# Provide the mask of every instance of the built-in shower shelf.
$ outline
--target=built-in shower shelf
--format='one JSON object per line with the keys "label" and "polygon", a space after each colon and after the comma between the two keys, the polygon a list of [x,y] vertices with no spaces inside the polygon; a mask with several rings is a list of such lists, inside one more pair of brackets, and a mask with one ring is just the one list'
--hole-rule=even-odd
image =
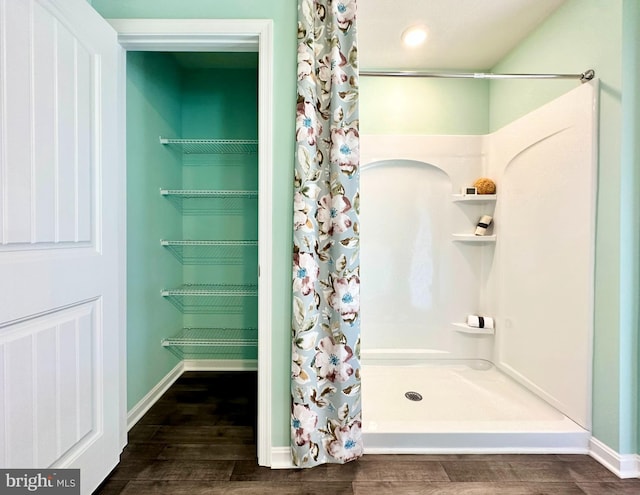
{"label": "built-in shower shelf", "polygon": [[453,202],[493,202],[497,200],[497,194],[474,194],[476,195],[453,194]]}
{"label": "built-in shower shelf", "polygon": [[248,259],[257,259],[257,241],[231,240],[220,241],[214,240],[160,240],[161,245],[171,252],[181,263],[187,265],[196,264],[229,265],[242,264]]}
{"label": "built-in shower shelf", "polygon": [[496,235],[490,235],[478,236],[473,234],[459,233],[455,233],[457,234],[452,234],[453,240],[457,242],[476,243],[496,243]]}
{"label": "built-in shower shelf", "polygon": [[185,284],[177,288],[161,290],[161,295],[172,303],[183,313],[214,314],[240,314],[246,311],[250,305],[256,305],[258,292],[256,284]]}
{"label": "built-in shower shelf", "polygon": [[474,334],[483,335],[495,335],[495,329],[484,328],[480,328],[472,327],[464,323],[452,323],[453,326],[456,327],[455,330],[462,333]]}
{"label": "built-in shower shelf", "polygon": [[172,145],[180,148],[184,154],[255,154],[258,150],[258,140],[220,139],[177,139],[160,137],[160,143],[164,145]]}
{"label": "built-in shower shelf", "polygon": [[197,190],[175,189],[160,189],[160,194],[174,204],[178,209],[187,214],[228,213],[241,213],[248,209],[255,209],[255,201],[258,196],[258,192],[254,190]]}

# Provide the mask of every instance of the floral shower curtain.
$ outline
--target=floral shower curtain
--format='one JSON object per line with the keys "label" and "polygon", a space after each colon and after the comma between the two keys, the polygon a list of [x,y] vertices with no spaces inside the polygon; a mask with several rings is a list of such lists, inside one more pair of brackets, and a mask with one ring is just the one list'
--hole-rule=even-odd
{"label": "floral shower curtain", "polygon": [[293,462],[296,466],[309,467],[324,463],[344,463],[362,456],[359,347],[360,343],[359,287],[359,138],[357,44],[356,31],[356,0],[298,0],[298,68],[294,210],[292,376],[291,386],[292,396],[291,429]]}

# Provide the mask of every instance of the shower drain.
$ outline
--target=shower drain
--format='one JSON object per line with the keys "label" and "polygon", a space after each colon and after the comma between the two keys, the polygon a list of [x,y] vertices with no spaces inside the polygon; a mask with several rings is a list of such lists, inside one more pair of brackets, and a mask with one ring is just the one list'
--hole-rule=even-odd
{"label": "shower drain", "polygon": [[423,398],[421,394],[417,392],[413,391],[409,391],[404,394],[406,398],[412,401],[421,401]]}

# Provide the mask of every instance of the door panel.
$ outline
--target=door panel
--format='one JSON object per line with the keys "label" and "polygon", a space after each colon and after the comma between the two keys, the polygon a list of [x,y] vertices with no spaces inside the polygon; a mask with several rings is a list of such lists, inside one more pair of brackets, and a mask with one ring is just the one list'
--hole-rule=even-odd
{"label": "door panel", "polygon": [[100,117],[96,99],[98,88],[94,76],[100,69],[102,59],[93,58],[88,48],[69,29],[58,22],[38,3],[32,4],[32,10],[24,8],[30,3],[12,0],[8,3],[21,5],[17,13],[9,8],[4,26],[8,42],[4,63],[6,103],[2,171],[4,185],[2,249],[17,247],[25,249],[40,249],[43,242],[53,242],[58,245],[90,240],[96,226],[92,226],[92,214],[95,210],[95,192],[92,187],[92,171],[99,172],[99,156],[92,156],[93,140],[91,133],[93,120]]}
{"label": "door panel", "polygon": [[45,467],[51,465],[84,438],[98,433],[96,429],[99,407],[92,389],[96,352],[95,345],[98,341],[100,301],[94,300],[47,314],[3,328],[0,349],[0,361],[6,369],[5,381],[4,408],[6,419],[12,428],[7,431],[2,465],[12,469],[28,466]]}
{"label": "door panel", "polygon": [[0,466],[14,468],[80,467],[82,493],[91,493],[117,463],[121,447],[120,434],[123,405],[120,392],[123,360],[119,346],[123,337],[121,295],[124,288],[124,266],[118,221],[124,207],[119,182],[124,169],[120,160],[117,126],[119,48],[114,30],[83,0],[0,0],[0,69],[0,249],[0,421]]}

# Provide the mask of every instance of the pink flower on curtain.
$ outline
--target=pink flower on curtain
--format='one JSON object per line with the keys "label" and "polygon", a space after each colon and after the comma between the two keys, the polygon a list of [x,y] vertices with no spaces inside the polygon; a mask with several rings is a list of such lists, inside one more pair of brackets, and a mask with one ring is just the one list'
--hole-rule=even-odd
{"label": "pink flower on curtain", "polygon": [[301,404],[293,404],[292,411],[292,418],[291,423],[292,437],[295,438],[295,442],[299,447],[311,441],[311,433],[315,430],[318,421],[318,417],[316,413],[310,410],[309,406]]}
{"label": "pink flower on curtain", "polygon": [[356,0],[339,0],[334,2],[333,1],[334,10],[338,26],[342,31],[349,29],[354,21],[356,16]]}
{"label": "pink flower on curtain", "polygon": [[328,92],[331,87],[331,83],[337,84],[341,84],[347,81],[348,77],[343,68],[347,65],[347,61],[345,55],[340,51],[339,47],[334,47],[331,52],[318,61],[318,65],[317,74],[318,78],[323,84],[324,89]]}
{"label": "pink flower on curtain", "polygon": [[318,208],[316,215],[321,233],[330,236],[336,233],[342,233],[351,227],[352,222],[347,212],[351,209],[351,203],[348,198],[342,195],[326,195],[321,197],[318,203]]}
{"label": "pink flower on curtain", "polygon": [[318,344],[315,359],[315,366],[318,370],[318,377],[331,381],[343,383],[347,381],[354,371],[352,367],[348,362],[353,356],[353,352],[350,347],[342,344],[337,344],[329,337],[324,337]]}
{"label": "pink flower on curtain", "polygon": [[351,423],[334,429],[334,439],[328,442],[327,449],[332,456],[345,462],[353,460],[363,455],[362,442],[362,436],[361,421],[355,418]]}
{"label": "pink flower on curtain", "polygon": [[318,122],[313,105],[307,102],[300,102],[297,106],[296,131],[296,139],[298,142],[305,141],[311,146],[315,146],[318,135],[322,133],[322,125]]}
{"label": "pink flower on curtain", "polygon": [[293,290],[300,291],[304,296],[308,295],[315,290],[315,284],[318,278],[319,272],[319,267],[312,253],[296,253],[293,257]]}
{"label": "pink flower on curtain", "polygon": [[345,174],[351,176],[358,168],[360,159],[359,150],[359,132],[355,129],[341,129],[332,129],[332,143],[330,159],[332,163],[337,163]]}
{"label": "pink flower on curtain", "polygon": [[359,310],[359,291],[360,281],[358,276],[354,275],[348,278],[335,278],[333,281],[333,291],[329,297],[329,303],[341,316],[347,322],[352,322],[357,318]]}

